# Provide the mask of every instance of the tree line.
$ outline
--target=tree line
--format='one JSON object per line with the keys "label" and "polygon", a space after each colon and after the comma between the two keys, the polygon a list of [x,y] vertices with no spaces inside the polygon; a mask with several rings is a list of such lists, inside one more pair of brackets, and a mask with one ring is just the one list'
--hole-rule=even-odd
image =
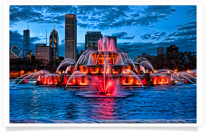
{"label": "tree line", "polygon": [[154,69],[172,69],[170,70],[178,69],[176,70],[180,71],[191,69],[196,69],[197,62],[196,61],[196,52],[178,52],[180,53],[174,52],[170,52],[168,53],[162,54],[155,56],[150,57],[146,57],[147,60],[153,65]]}

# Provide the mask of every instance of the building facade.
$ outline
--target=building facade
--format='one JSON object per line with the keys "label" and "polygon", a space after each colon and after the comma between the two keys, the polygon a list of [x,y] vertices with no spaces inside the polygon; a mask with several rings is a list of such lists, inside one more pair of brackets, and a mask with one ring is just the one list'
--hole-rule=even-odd
{"label": "building facade", "polygon": [[16,59],[21,58],[21,50],[15,45],[14,44],[10,50],[10,56],[9,54],[10,59]]}
{"label": "building facade", "polygon": [[108,40],[113,39],[115,43],[115,47],[117,50],[117,37],[115,36],[107,36],[107,38],[110,39]]}
{"label": "building facade", "polygon": [[157,48],[157,55],[164,54],[164,48],[160,46]]}
{"label": "building facade", "polygon": [[24,30],[23,31],[23,58],[26,58],[28,53],[29,55],[31,53],[30,46],[30,30],[28,29]]}
{"label": "building facade", "polygon": [[75,63],[77,60],[77,19],[76,15],[72,14],[66,14],[65,17],[65,58],[69,58],[74,59]]}
{"label": "building facade", "polygon": [[46,46],[46,44],[36,44],[36,55],[35,59],[44,59],[48,61],[51,60],[52,56],[50,55],[52,55],[52,51],[50,46]]}
{"label": "building facade", "polygon": [[50,41],[49,41],[52,52],[52,58],[50,59],[56,59],[59,55],[59,38],[58,33],[55,29],[55,27],[50,34]]}
{"label": "building facade", "polygon": [[176,45],[171,45],[171,46],[166,48],[167,52],[167,53],[171,52],[175,53],[174,52],[178,53],[178,47],[174,46]]}
{"label": "building facade", "polygon": [[85,50],[89,49],[87,48],[91,48],[97,50],[98,50],[98,41],[101,37],[102,39],[102,36],[101,31],[88,31],[85,35]]}

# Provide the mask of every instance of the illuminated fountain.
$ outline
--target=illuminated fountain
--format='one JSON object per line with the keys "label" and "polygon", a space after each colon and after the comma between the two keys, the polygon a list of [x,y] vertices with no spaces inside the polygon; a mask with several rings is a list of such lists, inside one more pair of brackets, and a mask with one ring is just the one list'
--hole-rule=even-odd
{"label": "illuminated fountain", "polygon": [[118,94],[120,95],[119,87],[141,87],[159,85],[168,85],[191,84],[196,84],[196,70],[192,71],[181,72],[177,72],[172,70],[165,69],[155,70],[150,62],[145,58],[141,57],[133,62],[127,53],[121,52],[117,52],[114,41],[111,38],[110,40],[105,36],[102,40],[101,37],[98,41],[98,50],[86,50],[80,57],[77,62],[71,59],[67,58],[61,62],[57,69],[55,74],[52,74],[47,71],[40,70],[40,71],[31,74],[25,75],[17,79],[18,80],[15,86],[20,83],[29,83],[32,78],[36,78],[36,85],[47,86],[60,86],[68,88],[71,87],[87,87],[91,91],[96,91],[96,95],[107,96],[113,96]]}

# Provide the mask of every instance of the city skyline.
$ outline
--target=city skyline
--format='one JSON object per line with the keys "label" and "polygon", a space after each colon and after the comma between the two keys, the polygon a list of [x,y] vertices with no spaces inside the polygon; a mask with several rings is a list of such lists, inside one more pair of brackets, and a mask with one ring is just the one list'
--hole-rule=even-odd
{"label": "city skyline", "polygon": [[123,51],[128,52],[132,59],[135,55],[140,55],[146,51],[147,52],[152,55],[156,55],[158,46],[167,47],[171,45],[175,45],[179,48],[179,52],[183,52],[188,51],[192,52],[196,51],[196,6],[10,6],[10,49],[14,44],[22,50],[23,41],[22,38],[24,29],[26,29],[29,21],[30,39],[32,52],[35,53],[35,44],[42,43],[46,43],[46,31],[51,32],[54,26],[59,34],[59,50],[61,50],[59,56],[64,56],[65,26],[65,19],[64,21],[65,14],[71,13],[71,12],[77,15],[77,46],[79,53],[84,46],[85,35],[87,31],[101,31],[103,35],[113,36],[117,36],[118,47]]}

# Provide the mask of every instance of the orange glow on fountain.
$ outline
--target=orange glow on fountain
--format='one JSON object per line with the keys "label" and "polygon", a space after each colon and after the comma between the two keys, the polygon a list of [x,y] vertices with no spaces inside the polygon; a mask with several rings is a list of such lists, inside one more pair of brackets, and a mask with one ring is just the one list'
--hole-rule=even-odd
{"label": "orange glow on fountain", "polygon": [[120,74],[120,69],[114,69],[113,67],[112,72],[112,74]]}
{"label": "orange glow on fountain", "polygon": [[87,77],[83,76],[81,78],[80,76],[77,80],[77,84],[82,86],[89,85],[89,79],[88,81]]}
{"label": "orange glow on fountain", "polygon": [[89,73],[92,74],[99,74],[99,68],[97,67],[90,67],[89,71],[90,69]]}
{"label": "orange glow on fountain", "polygon": [[86,66],[80,66],[80,72],[84,74],[88,74],[88,67]]}
{"label": "orange glow on fountain", "polygon": [[[107,65],[106,68],[106,74],[111,74],[111,66]],[[102,66],[101,70],[101,74],[104,74],[104,68]]]}
{"label": "orange glow on fountain", "polygon": [[141,86],[141,84],[139,80],[140,79],[136,79],[135,81],[135,85]]}
{"label": "orange glow on fountain", "polygon": [[72,77],[72,78],[68,83],[67,85],[75,85],[76,83],[76,81],[74,77]]}
{"label": "orange glow on fountain", "polygon": [[134,81],[134,80],[133,76],[122,76],[121,84],[124,85],[133,85]]}

